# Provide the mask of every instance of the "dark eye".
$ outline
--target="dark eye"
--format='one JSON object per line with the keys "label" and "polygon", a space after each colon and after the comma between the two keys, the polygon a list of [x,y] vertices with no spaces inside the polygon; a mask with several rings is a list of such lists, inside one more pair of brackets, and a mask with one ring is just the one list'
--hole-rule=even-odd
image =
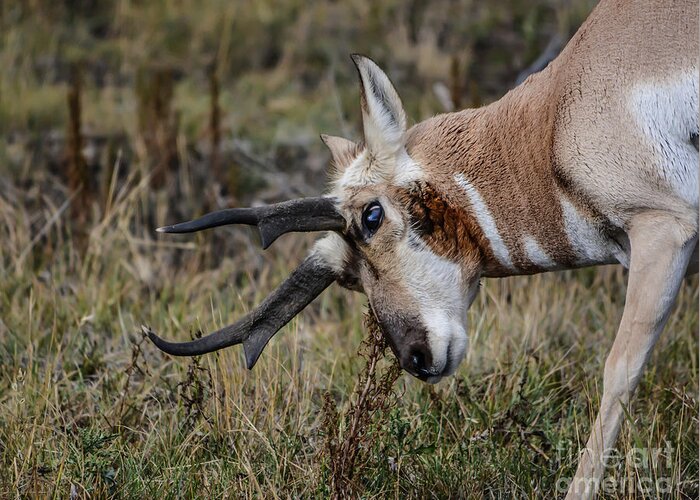
{"label": "dark eye", "polygon": [[365,209],[362,216],[362,222],[367,231],[371,234],[375,233],[381,224],[382,223],[384,214],[382,206],[377,202],[373,202],[368,205]]}

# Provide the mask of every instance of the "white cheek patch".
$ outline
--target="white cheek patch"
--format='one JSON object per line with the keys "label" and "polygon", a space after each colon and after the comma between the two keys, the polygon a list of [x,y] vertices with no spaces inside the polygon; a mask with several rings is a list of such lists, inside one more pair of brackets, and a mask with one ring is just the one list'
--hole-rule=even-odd
{"label": "white cheek patch", "polygon": [[476,188],[461,174],[456,174],[454,177],[455,182],[463,189],[468,198],[472,208],[472,212],[476,219],[484,235],[488,239],[493,253],[496,258],[502,266],[512,271],[516,270],[512,262],[509,251],[498,231],[495,221],[486,204]]}
{"label": "white cheek patch", "polygon": [[344,271],[346,263],[349,258],[350,249],[341,236],[335,233],[329,233],[315,243],[312,250],[312,254],[316,254],[338,274]]}
{"label": "white cheek patch", "polygon": [[690,136],[699,134],[698,69],[694,69],[675,75],[664,82],[648,82],[635,85],[629,101],[632,112],[658,158],[658,175],[666,181],[676,194],[693,206],[698,207],[698,152],[690,142]]}

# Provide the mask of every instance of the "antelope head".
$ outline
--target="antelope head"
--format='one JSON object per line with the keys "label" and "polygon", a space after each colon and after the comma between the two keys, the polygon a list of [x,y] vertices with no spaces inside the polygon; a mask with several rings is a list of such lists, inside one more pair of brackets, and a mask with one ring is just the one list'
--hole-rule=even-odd
{"label": "antelope head", "polygon": [[449,234],[450,212],[433,189],[424,169],[408,153],[406,116],[400,98],[388,78],[374,62],[362,56],[353,56],[360,78],[364,141],[357,143],[339,137],[321,136],[331,153],[335,176],[330,193],[323,197],[295,200],[258,208],[234,208],[209,214],[197,220],[160,228],[160,232],[174,233],[191,232],[227,224],[257,225],[265,249],[281,234],[294,231],[328,231],[297,269],[254,310],[233,324],[202,338],[182,343],[170,343],[149,332],[151,340],[166,353],[183,356],[199,355],[236,344],[243,343],[248,369],[252,368],[270,338],[334,281],[351,290],[364,292],[388,342],[403,368],[420,379],[433,383],[455,371],[467,348],[466,310],[476,294],[480,270],[477,259],[467,258],[452,245],[452,251],[439,251],[435,233],[441,231],[443,240],[458,240],[459,234]]}

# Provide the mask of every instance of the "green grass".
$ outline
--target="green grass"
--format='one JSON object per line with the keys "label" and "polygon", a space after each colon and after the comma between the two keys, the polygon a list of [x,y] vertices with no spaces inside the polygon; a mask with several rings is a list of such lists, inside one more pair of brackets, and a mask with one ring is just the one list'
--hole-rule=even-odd
{"label": "green grass", "polygon": [[[205,67],[216,56],[221,79],[222,137],[250,142],[263,158],[280,143],[302,144],[309,157],[302,168],[327,161],[316,137],[320,132],[358,136],[357,79],[347,55],[355,51],[368,53],[388,69],[413,120],[440,112],[431,85],[447,81],[453,56],[461,61],[464,102],[489,101],[507,91],[517,73],[543,49],[553,32],[571,33],[588,14],[592,1],[563,2],[510,0],[441,2],[426,10],[421,2],[315,2],[243,2],[178,0],[85,2],[79,14],[66,2],[31,1],[0,3],[0,154],[0,498],[328,497],[337,481],[332,444],[358,451],[349,489],[362,498],[551,498],[561,495],[591,428],[600,395],[602,368],[624,307],[626,275],[618,266],[500,280],[487,280],[469,313],[470,349],[456,376],[432,387],[403,374],[389,392],[371,384],[386,403],[376,409],[355,390],[371,371],[378,380],[391,375],[392,358],[381,359],[374,372],[365,339],[365,298],[333,286],[272,340],[253,371],[246,371],[239,347],[194,359],[168,358],[142,337],[142,323],[166,337],[183,340],[232,322],[262,300],[304,256],[314,237],[288,234],[263,253],[251,230],[232,227],[190,236],[157,236],[152,228],[211,208],[205,156],[194,151],[206,136],[209,104]],[[620,455],[607,470],[608,481],[626,486],[607,489],[604,498],[698,498],[698,277],[686,280],[673,314],[653,354],[618,440]],[[126,147],[117,174],[111,175],[114,159],[105,153],[96,172],[99,190],[82,225],[73,221],[64,171],[44,158],[45,147],[32,142],[67,130],[66,67],[77,60],[86,66],[82,119],[86,132],[125,137]],[[180,168],[159,191],[148,186],[149,159],[139,140],[139,108],[134,82],[139,70],[160,63],[178,70],[172,106],[179,123],[177,145]],[[360,408],[370,413],[355,435],[347,422]],[[659,456],[650,463],[638,455],[644,449]],[[643,494],[636,485],[642,480],[653,488]],[[284,175],[301,167],[292,161]]]}
{"label": "green grass", "polygon": [[[90,229],[84,255],[73,239],[65,210],[33,246],[32,237],[59,209],[43,201],[31,206],[30,193],[7,189],[2,200],[0,320],[0,497],[68,496],[72,490],[81,497],[210,496],[326,496],[330,482],[323,409],[324,394],[329,393],[342,412],[357,402],[350,397],[363,369],[364,359],[354,355],[363,337],[364,299],[334,286],[273,340],[253,372],[246,372],[240,350],[234,348],[192,360],[169,358],[143,339],[139,326],[144,322],[166,337],[184,339],[197,330],[210,330],[231,321],[261,300],[303,255],[311,238],[288,235],[263,255],[244,229],[225,229],[215,245],[210,234],[155,239],[142,220],[143,213],[164,213],[165,197],[144,196],[144,183],[124,190]],[[403,374],[393,389],[396,396],[387,410],[373,414],[360,445],[365,448],[355,478],[355,488],[363,497],[551,497],[575,469],[576,450],[585,442],[600,394],[600,373],[624,304],[624,272],[616,267],[502,280],[487,280],[469,314],[472,347],[456,376],[432,388]],[[608,473],[613,480],[632,477],[669,479],[672,499],[697,496],[698,280],[692,277],[683,288],[674,313],[656,349],[621,434],[620,453],[638,449],[664,449],[656,468],[630,459],[616,461]],[[632,498],[636,494],[618,491],[609,498]]]}

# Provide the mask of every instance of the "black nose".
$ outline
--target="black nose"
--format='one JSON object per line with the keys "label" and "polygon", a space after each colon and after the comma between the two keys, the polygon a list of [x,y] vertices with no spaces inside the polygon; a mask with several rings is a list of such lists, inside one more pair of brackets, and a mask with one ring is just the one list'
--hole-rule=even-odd
{"label": "black nose", "polygon": [[431,356],[422,349],[417,349],[415,348],[411,350],[410,362],[410,366],[409,370],[417,376],[421,378],[426,378],[434,375],[428,368],[428,360]]}

